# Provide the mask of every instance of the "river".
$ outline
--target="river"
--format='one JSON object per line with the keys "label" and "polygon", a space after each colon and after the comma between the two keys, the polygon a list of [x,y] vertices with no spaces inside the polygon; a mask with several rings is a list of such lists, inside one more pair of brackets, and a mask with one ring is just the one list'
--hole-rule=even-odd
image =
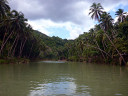
{"label": "river", "polygon": [[111,65],[97,64],[90,64],[74,62],[67,62],[45,61],[46,62],[41,61],[39,62],[32,62],[28,64],[1,64],[0,67],[0,96],[128,96],[128,68],[126,67],[115,66]]}

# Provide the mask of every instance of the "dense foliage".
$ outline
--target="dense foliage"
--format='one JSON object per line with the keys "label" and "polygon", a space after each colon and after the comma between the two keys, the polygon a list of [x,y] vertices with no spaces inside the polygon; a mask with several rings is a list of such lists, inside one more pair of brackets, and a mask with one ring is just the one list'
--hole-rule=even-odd
{"label": "dense foliage", "polygon": [[61,59],[60,56],[60,55],[63,56],[64,59],[66,57],[62,55],[64,54],[62,53],[65,49],[64,50],[64,45],[67,41],[66,39],[64,40],[58,37],[49,37],[44,34],[41,33],[37,31],[32,29],[30,25],[27,23],[27,19],[25,18],[23,13],[22,12],[18,12],[15,10],[11,10],[9,6],[7,1],[5,0],[1,0],[0,3],[0,58],[15,58],[13,57],[20,58],[26,58],[33,59],[37,58],[46,59]]}
{"label": "dense foliage", "polygon": [[22,58],[20,57],[29,58],[35,58],[39,56],[40,52],[44,50],[46,46],[45,45],[42,40],[38,37],[36,33],[27,22],[27,20],[22,12],[18,12],[15,10],[11,10],[9,6],[7,1],[5,0],[0,0],[0,58],[11,58],[15,57]]}
{"label": "dense foliage", "polygon": [[119,9],[115,14],[118,18],[117,22],[114,23],[114,21],[109,13],[103,11],[103,7],[99,4],[101,3],[95,4],[97,3],[92,3],[94,4],[90,7],[90,11],[89,15],[91,15],[91,18],[96,20],[100,23],[96,25],[94,25],[96,26],[88,31],[90,32],[83,32],[85,33],[81,35],[73,42],[75,43],[71,45],[69,50],[69,54],[70,54],[68,58],[71,60],[81,61],[96,62],[114,63],[115,64],[126,65],[128,61],[128,14],[127,12],[123,12],[123,9]]}
{"label": "dense foliage", "polygon": [[90,6],[90,11],[89,15],[91,15],[91,18],[97,20],[98,24],[93,28],[88,31],[90,32],[84,32],[84,34],[81,34],[77,39],[73,40],[62,39],[58,37],[50,37],[36,30],[33,30],[31,26],[27,23],[27,20],[22,12],[18,12],[15,10],[11,10],[6,0],[0,0],[0,59],[3,58],[26,58],[33,59],[37,58],[44,59],[57,59],[61,60],[65,59],[73,61],[77,61],[96,62],[101,62],[118,64],[122,65],[126,65],[128,61],[128,13],[126,12],[122,9],[117,10],[115,14],[118,18],[118,19],[115,23],[110,14],[104,11],[103,12],[103,7],[99,4],[93,3],[91,7]]}
{"label": "dense foliage", "polygon": [[40,37],[40,40],[44,42],[46,48],[41,52],[40,53],[40,58],[43,59],[57,59],[55,60],[61,59],[65,59],[66,54],[65,50],[66,52],[64,45],[68,42],[70,42],[66,39],[64,39],[64,40],[58,37],[53,36],[53,37],[46,36],[46,35],[38,31],[34,31],[37,33],[34,33],[38,36],[36,37]]}

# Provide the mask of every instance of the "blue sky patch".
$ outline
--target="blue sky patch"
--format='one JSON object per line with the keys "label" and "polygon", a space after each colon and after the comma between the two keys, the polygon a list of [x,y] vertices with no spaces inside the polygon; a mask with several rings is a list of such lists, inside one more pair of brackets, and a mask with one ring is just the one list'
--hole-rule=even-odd
{"label": "blue sky patch", "polygon": [[47,32],[48,30],[50,32],[50,36],[57,36],[62,38],[63,39],[70,37],[69,31],[65,29],[67,28],[64,27],[49,27],[51,28],[47,28]]}

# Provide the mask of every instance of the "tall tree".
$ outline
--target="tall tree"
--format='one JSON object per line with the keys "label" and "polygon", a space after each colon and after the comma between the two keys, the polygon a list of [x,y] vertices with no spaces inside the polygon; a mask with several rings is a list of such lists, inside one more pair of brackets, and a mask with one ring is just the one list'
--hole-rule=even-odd
{"label": "tall tree", "polygon": [[[126,63],[121,53],[119,52],[119,50],[116,48],[115,44],[113,42],[107,33],[107,32],[109,30],[109,28],[112,28],[110,26],[112,22],[112,19],[111,16],[105,12],[102,12],[101,9],[103,9],[103,7],[100,5],[100,3],[97,4],[96,3],[93,3],[93,4],[90,9],[93,9],[93,11],[92,10],[90,10],[90,13],[94,12],[93,13],[91,17],[95,17],[93,19],[98,20],[99,21],[99,23],[102,23],[100,24],[101,25],[101,29],[103,29],[104,32],[109,41],[109,40],[112,46],[114,47],[120,57],[123,61],[124,64],[126,64]],[[94,13],[96,14],[97,13],[97,10],[102,13],[100,15],[94,15]],[[97,7],[98,9],[97,10],[94,10],[94,8],[97,8],[95,6],[101,6],[101,7]],[[94,6],[94,5],[96,5]],[[98,16],[100,16],[98,17]],[[100,19],[99,19],[100,18]],[[110,24],[110,25],[109,25]]]}
{"label": "tall tree", "polygon": [[115,16],[116,14],[118,18],[118,22],[124,22],[125,18],[125,16],[126,12],[125,14],[123,9],[118,9],[118,12],[117,10]]}
{"label": "tall tree", "polygon": [[113,20],[110,14],[105,12],[103,12],[101,16],[100,23],[101,27],[103,30],[108,31],[112,29],[113,25]]}
{"label": "tall tree", "polygon": [[103,8],[100,3],[97,4],[95,3],[94,2],[90,8],[89,16],[90,14],[91,16],[91,18],[99,21],[100,19],[100,17],[103,12]]}

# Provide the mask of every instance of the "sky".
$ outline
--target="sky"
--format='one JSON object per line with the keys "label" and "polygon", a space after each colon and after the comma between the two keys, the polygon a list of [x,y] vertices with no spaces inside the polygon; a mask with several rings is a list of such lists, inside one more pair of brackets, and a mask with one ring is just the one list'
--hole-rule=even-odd
{"label": "sky", "polygon": [[103,6],[104,10],[110,13],[114,19],[116,18],[115,13],[119,8],[124,9],[125,12],[128,12],[128,0],[8,0],[9,4],[10,5],[12,10],[14,9],[20,12],[23,12],[25,16],[28,20],[28,22],[33,28],[34,29],[39,31],[49,36],[57,36],[64,39],[74,39],[84,32],[88,32],[89,29],[94,27],[94,26],[96,23],[96,21],[92,20],[88,14],[89,13],[89,9],[93,2],[99,3]]}

